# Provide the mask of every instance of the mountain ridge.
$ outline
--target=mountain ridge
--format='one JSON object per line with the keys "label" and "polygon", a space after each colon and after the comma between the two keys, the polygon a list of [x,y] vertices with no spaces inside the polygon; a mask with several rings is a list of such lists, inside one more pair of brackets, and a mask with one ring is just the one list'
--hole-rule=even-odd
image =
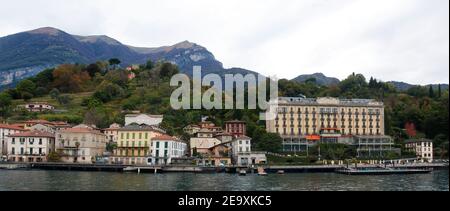
{"label": "mountain ridge", "polygon": [[222,74],[228,71],[237,71],[242,74],[257,74],[255,72],[241,68],[235,69],[226,69],[207,48],[192,42],[184,41],[171,45],[159,47],[137,47],[126,45],[115,39],[105,35],[91,35],[87,36],[73,35],[58,29],[50,27],[45,27],[1,37],[0,38],[0,86],[9,86],[20,80],[34,75],[47,68],[66,63],[82,63],[86,64],[95,62],[101,60],[108,60],[111,58],[119,58],[124,66],[135,64],[141,64],[145,63],[149,60],[156,61],[162,60],[176,64],[182,73],[192,75],[193,66],[202,66],[203,74],[216,73]]}

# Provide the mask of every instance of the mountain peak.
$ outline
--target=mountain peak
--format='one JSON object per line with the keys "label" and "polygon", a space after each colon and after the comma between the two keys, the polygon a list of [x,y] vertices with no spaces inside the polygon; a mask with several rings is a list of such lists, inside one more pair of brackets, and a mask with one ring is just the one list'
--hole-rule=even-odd
{"label": "mountain peak", "polygon": [[110,45],[122,45],[120,42],[112,38],[105,35],[94,35],[92,36],[74,36],[81,42],[94,43],[99,42],[103,42]]}
{"label": "mountain peak", "polygon": [[181,42],[174,45],[172,47],[176,48],[183,49],[193,48],[196,44],[188,41],[187,40],[182,42]]}
{"label": "mountain peak", "polygon": [[44,34],[54,36],[60,35],[59,34],[64,32],[60,30],[52,27],[43,27],[41,28],[36,29],[29,31],[28,32],[28,33],[35,34]]}
{"label": "mountain peak", "polygon": [[301,75],[294,79],[292,80],[301,83],[303,83],[310,79],[315,79],[317,84],[321,85],[325,85],[325,86],[338,84],[340,81],[339,79],[325,76],[323,73],[313,73],[315,74]]}

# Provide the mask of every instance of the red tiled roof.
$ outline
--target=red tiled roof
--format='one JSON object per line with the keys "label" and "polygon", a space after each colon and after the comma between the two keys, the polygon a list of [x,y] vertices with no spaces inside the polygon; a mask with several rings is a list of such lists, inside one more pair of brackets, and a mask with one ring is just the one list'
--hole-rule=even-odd
{"label": "red tiled roof", "polygon": [[13,130],[27,131],[27,130],[23,128],[16,125],[2,124],[0,124],[0,128],[3,128]]}
{"label": "red tiled roof", "polygon": [[10,135],[8,136],[11,137],[40,137],[55,138],[55,135],[51,133],[47,132],[37,131],[28,131],[26,132],[18,133]]}
{"label": "red tiled roof", "polygon": [[151,139],[154,140],[163,140],[172,141],[176,141],[177,139],[171,136],[167,135],[160,135],[162,136],[158,136],[154,138]]}

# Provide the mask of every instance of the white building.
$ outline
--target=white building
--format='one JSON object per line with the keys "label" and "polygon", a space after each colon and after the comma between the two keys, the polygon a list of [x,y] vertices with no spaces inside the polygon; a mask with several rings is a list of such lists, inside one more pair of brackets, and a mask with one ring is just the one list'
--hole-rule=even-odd
{"label": "white building", "polygon": [[29,103],[22,105],[17,106],[23,108],[24,108],[30,112],[41,112],[52,111],[56,108],[55,107],[47,103],[43,102],[32,102],[34,103]]}
{"label": "white building", "polygon": [[235,165],[242,166],[256,165],[261,164],[266,164],[267,162],[266,152],[256,152],[252,151],[251,144],[251,138],[246,136],[241,136],[243,137],[238,137],[236,138],[231,142],[232,150],[233,161]]}
{"label": "white building", "polygon": [[161,124],[163,120],[164,116],[162,115],[157,115],[139,114],[129,114],[125,116],[125,125],[127,126],[133,124],[144,125],[153,126],[157,126]]}
{"label": "white building", "polygon": [[432,162],[434,158],[433,149],[433,141],[428,139],[411,139],[405,141],[405,147],[408,151],[417,153],[416,154],[418,159],[424,161],[428,162]]}
{"label": "white building", "polygon": [[164,136],[159,136],[152,139],[151,148],[151,158],[148,159],[148,163],[155,165],[164,165],[171,164],[173,158],[180,158],[186,155],[187,148],[187,144],[173,137],[166,135],[162,135]]}
{"label": "white building", "polygon": [[25,129],[17,126],[6,124],[0,124],[0,156],[5,155],[7,155],[7,136],[18,133],[26,131]]}
{"label": "white building", "polygon": [[55,138],[54,134],[46,132],[36,131],[29,131],[27,132],[17,133],[8,136],[8,160],[14,162],[47,162],[47,157],[50,153],[55,151]]}
{"label": "white building", "polygon": [[252,151],[251,148],[251,138],[250,138],[246,136],[241,136],[243,137],[239,137],[233,140],[232,145],[232,150],[233,156],[236,156],[240,154],[238,153],[248,153]]}

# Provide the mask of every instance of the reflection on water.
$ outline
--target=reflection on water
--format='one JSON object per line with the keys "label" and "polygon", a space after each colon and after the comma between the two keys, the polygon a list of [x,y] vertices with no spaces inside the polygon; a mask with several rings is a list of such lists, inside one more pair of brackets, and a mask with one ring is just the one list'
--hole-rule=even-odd
{"label": "reflection on water", "polygon": [[330,173],[308,174],[292,174],[280,175],[272,174],[266,177],[254,175],[242,176],[231,174],[193,174],[189,173],[183,174],[139,174],[129,173],[85,172],[43,171],[10,171],[0,170],[0,191],[69,191],[73,190],[90,191],[174,191],[328,191],[358,191],[362,190],[373,191],[420,191],[424,190],[449,191],[449,170],[436,171],[430,174],[410,175],[370,176],[349,176]]}

